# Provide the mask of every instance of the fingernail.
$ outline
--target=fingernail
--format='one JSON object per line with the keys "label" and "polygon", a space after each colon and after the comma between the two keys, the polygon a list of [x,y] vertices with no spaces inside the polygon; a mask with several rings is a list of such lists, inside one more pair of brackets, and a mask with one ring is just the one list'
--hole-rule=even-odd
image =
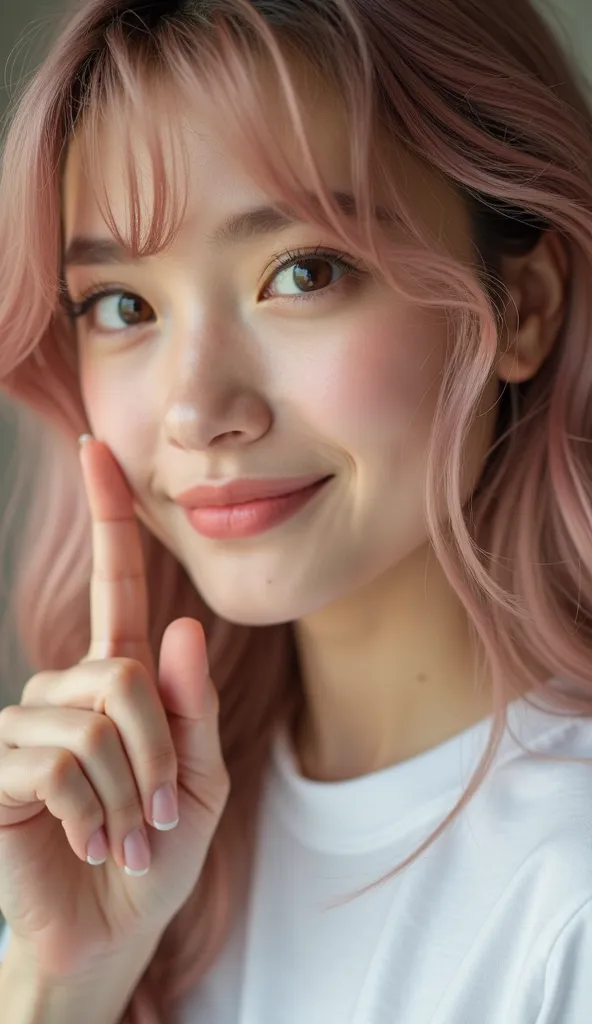
{"label": "fingernail", "polygon": [[155,791],[152,801],[152,823],[155,828],[163,831],[170,830],[178,824],[179,820],[177,799],[174,788],[171,784],[166,784]]}
{"label": "fingernail", "polygon": [[144,875],[149,871],[151,857],[148,840],[143,828],[139,828],[126,836],[123,843],[125,866],[125,872],[129,875]]}
{"label": "fingernail", "polygon": [[99,865],[105,863],[108,855],[108,844],[106,834],[102,826],[90,839],[87,846],[87,862],[92,865]]}
{"label": "fingernail", "polygon": [[89,434],[81,434],[78,439],[79,446],[81,447],[89,441],[94,440],[93,436]]}

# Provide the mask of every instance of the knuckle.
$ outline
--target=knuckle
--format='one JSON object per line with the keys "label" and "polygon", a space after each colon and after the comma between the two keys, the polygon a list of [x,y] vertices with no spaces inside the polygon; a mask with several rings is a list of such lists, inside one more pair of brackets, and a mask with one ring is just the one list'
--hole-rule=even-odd
{"label": "knuckle", "polygon": [[88,718],[80,728],[77,744],[78,748],[89,758],[99,755],[112,746],[115,740],[115,727],[108,717],[99,713],[95,713],[88,716]]}
{"label": "knuckle", "polygon": [[80,768],[73,754],[68,750],[60,748],[55,750],[51,759],[49,767],[50,787],[53,791],[67,788],[73,785],[79,778]]}
{"label": "knuckle", "polygon": [[84,828],[94,831],[104,822],[104,815],[102,807],[98,799],[92,793],[81,798],[77,807],[76,812],[78,823]]}
{"label": "knuckle", "polygon": [[213,812],[217,814],[221,814],[226,806],[230,793],[231,787],[231,781],[228,774],[225,770],[219,769],[211,778],[208,789],[206,800]]}
{"label": "knuckle", "polygon": [[110,817],[126,823],[131,822],[138,824],[143,823],[143,813],[139,798],[137,794],[122,794],[121,798],[116,805],[108,808],[108,813]]}
{"label": "knuckle", "polygon": [[6,738],[9,736],[15,725],[17,719],[21,713],[21,707],[18,705],[7,705],[0,710],[0,734]]}
{"label": "knuckle", "polygon": [[46,694],[50,680],[49,673],[44,671],[34,674],[24,685],[21,697],[21,704],[33,703],[40,694]]}
{"label": "knuckle", "polygon": [[231,778],[223,762],[211,773],[210,780],[210,786],[212,793],[224,797],[228,795],[231,787]]}
{"label": "knuckle", "polygon": [[163,749],[149,752],[145,756],[142,767],[150,776],[158,779],[175,777],[177,767],[177,758],[172,744]]}
{"label": "knuckle", "polygon": [[134,699],[149,683],[148,673],[139,662],[126,658],[116,658],[111,660],[109,685],[111,690],[115,691],[118,696],[124,699]]}

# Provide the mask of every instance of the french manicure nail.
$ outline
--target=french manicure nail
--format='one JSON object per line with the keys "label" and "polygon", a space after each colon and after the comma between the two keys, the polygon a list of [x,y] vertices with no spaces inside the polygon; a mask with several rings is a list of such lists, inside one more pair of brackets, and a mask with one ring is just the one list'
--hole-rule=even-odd
{"label": "french manicure nail", "polygon": [[89,841],[87,847],[87,862],[94,866],[105,863],[108,855],[108,844],[106,834],[102,826],[100,829],[95,832]]}
{"label": "french manicure nail", "polygon": [[152,801],[152,823],[155,828],[162,831],[171,830],[179,823],[178,805],[174,787],[170,784],[166,784],[155,791]]}
{"label": "french manicure nail", "polygon": [[138,828],[126,836],[123,842],[124,857],[125,863],[125,872],[129,875],[139,876],[147,873],[149,869],[151,857],[147,836],[143,828]]}

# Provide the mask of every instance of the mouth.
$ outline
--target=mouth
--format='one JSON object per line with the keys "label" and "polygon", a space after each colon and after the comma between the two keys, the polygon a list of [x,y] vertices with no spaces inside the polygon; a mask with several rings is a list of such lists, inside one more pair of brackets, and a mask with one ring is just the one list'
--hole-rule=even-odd
{"label": "mouth", "polygon": [[202,536],[212,539],[235,539],[255,536],[290,520],[322,492],[334,477],[330,476],[269,481],[241,481],[215,488],[197,488],[176,499],[178,504],[183,506],[190,525]]}
{"label": "mouth", "polygon": [[268,498],[282,497],[289,494],[295,493],[328,478],[317,474],[289,478],[261,479],[239,479],[221,484],[205,484],[194,487],[177,496],[174,500],[183,507],[193,509],[197,508],[228,507]]}

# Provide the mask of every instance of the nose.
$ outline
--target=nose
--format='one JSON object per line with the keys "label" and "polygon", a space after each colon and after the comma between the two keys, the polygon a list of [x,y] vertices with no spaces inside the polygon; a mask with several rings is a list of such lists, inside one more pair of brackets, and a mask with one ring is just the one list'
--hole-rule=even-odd
{"label": "nose", "polygon": [[270,429],[273,419],[271,410],[260,389],[256,387],[255,372],[241,367],[238,353],[228,351],[225,345],[212,337],[193,345],[188,357],[186,352],[184,367],[173,370],[173,385],[169,389],[164,418],[165,438],[173,448],[187,450],[205,450],[213,448],[232,448],[249,445],[262,438]]}

